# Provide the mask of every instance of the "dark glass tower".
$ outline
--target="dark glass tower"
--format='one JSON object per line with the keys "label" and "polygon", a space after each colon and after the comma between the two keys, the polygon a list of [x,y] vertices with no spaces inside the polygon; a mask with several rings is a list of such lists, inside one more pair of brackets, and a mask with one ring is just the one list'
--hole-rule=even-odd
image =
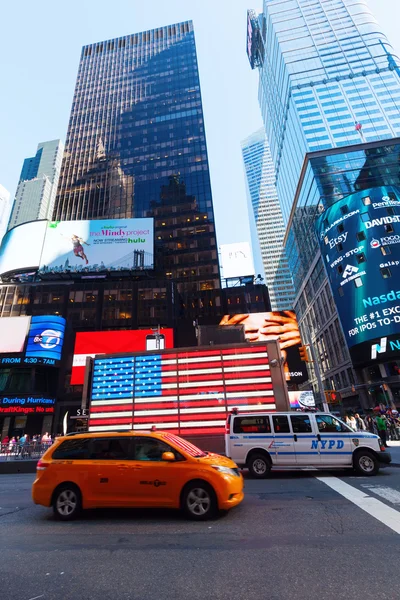
{"label": "dark glass tower", "polygon": [[195,41],[192,21],[177,24],[83,47],[78,72],[54,214],[54,220],[69,220],[110,218],[155,217],[156,277],[175,281],[179,292],[198,292],[220,288],[220,283],[215,228]]}

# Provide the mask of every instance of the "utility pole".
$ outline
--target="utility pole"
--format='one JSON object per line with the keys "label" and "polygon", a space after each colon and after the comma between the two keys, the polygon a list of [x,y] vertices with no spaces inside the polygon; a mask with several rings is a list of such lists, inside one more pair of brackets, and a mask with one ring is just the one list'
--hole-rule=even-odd
{"label": "utility pole", "polygon": [[325,400],[325,392],[321,374],[317,358],[317,354],[314,346],[311,340],[311,335],[307,325],[304,325],[303,328],[306,334],[308,341],[306,344],[310,348],[311,356],[316,376],[318,384],[319,392],[322,400],[323,408],[325,412],[329,412],[329,407]]}

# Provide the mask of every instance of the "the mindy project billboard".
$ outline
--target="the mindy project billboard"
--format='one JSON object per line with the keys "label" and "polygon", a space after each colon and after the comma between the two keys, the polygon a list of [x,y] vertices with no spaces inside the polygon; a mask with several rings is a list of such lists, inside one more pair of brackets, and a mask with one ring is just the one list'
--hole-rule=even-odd
{"label": "the mindy project billboard", "polygon": [[393,186],[384,186],[365,190],[348,196],[334,204],[319,216],[316,223],[316,229],[322,254],[353,363],[358,365],[367,364],[376,360],[387,361],[400,355],[400,189]]}

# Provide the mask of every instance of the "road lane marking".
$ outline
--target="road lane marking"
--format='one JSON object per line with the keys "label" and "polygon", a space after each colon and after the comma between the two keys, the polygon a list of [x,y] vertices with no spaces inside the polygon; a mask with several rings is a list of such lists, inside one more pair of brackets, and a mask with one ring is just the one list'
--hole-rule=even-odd
{"label": "road lane marking", "polygon": [[362,484],[362,486],[368,489],[373,493],[380,496],[389,502],[393,504],[400,504],[400,492],[392,488],[384,486],[377,486],[373,484]]}
{"label": "road lane marking", "polygon": [[397,533],[400,534],[400,512],[388,506],[381,501],[368,495],[364,492],[359,490],[335,477],[315,477],[320,481],[347,499]]}

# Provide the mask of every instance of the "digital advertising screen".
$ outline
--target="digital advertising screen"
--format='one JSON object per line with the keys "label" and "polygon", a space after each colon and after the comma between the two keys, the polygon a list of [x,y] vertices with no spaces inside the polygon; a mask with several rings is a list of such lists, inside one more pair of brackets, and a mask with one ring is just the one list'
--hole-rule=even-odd
{"label": "digital advertising screen", "polygon": [[24,349],[26,339],[30,323],[31,317],[27,316],[22,316],[20,317],[4,317],[0,318],[0,355],[3,354],[22,353]]}
{"label": "digital advertising screen", "polygon": [[44,275],[60,273],[90,273],[154,269],[154,222],[150,217],[142,219],[120,219],[48,222],[43,249],[40,262],[39,273]]}
{"label": "digital advertising screen", "polygon": [[7,415],[45,414],[54,413],[55,398],[39,396],[33,396],[23,395],[21,396],[13,395],[7,396],[0,396],[0,414]]}
{"label": "digital advertising screen", "polygon": [[314,395],[312,391],[305,390],[303,391],[289,391],[288,393],[290,402],[290,406],[292,410],[305,410],[315,409],[316,404]]}
{"label": "digital advertising screen", "polygon": [[66,323],[65,318],[55,315],[45,316],[32,316],[31,321],[26,349],[24,362],[30,364],[38,364],[57,365],[61,359]]}
{"label": "digital advertising screen", "polygon": [[269,364],[267,343],[247,347],[242,345],[237,347],[211,348],[133,355],[96,357],[94,361],[89,420],[89,431],[104,431],[129,427],[141,430],[149,429],[152,424],[179,435],[224,434],[227,416],[234,406],[244,411],[276,410],[276,401]]}
{"label": "digital advertising screen", "polygon": [[252,253],[249,242],[244,242],[242,243],[235,243],[222,245],[220,246],[221,256],[221,265],[223,269],[223,274],[224,278],[235,278],[247,276],[255,276],[255,271]]}
{"label": "digital advertising screen", "polygon": [[174,348],[173,329],[168,328],[160,330],[160,334],[151,329],[141,330],[108,331],[96,332],[77,332],[75,342],[71,380],[71,385],[82,385],[84,382],[86,358],[102,354],[106,354],[147,351],[161,349]]}
{"label": "digital advertising screen", "polygon": [[286,380],[295,383],[302,383],[308,380],[308,375],[306,365],[300,358],[299,350],[302,345],[297,317],[294,311],[264,312],[244,314],[238,314],[233,316],[225,315],[221,321],[219,326],[239,325],[243,325],[245,330],[245,337],[248,342],[257,342],[272,339],[280,338],[280,346],[282,354],[285,360],[284,365]]}
{"label": "digital advertising screen", "polygon": [[0,248],[0,276],[10,272],[35,270],[38,268],[40,261],[47,221],[33,221],[15,227],[4,235]]}
{"label": "digital advertising screen", "polygon": [[377,360],[386,361],[400,355],[400,189],[393,186],[382,186],[369,189],[352,194],[337,202],[320,215],[316,223],[316,229],[322,255],[353,363],[357,365],[366,365]]}

